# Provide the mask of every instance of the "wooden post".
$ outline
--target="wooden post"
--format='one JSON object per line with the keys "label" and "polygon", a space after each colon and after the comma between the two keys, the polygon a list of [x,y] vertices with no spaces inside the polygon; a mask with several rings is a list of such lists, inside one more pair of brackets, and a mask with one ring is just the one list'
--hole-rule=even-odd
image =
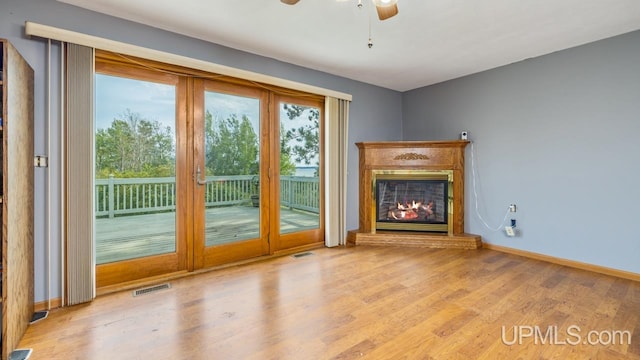
{"label": "wooden post", "polygon": [[109,218],[114,218],[114,210],[115,212],[114,205],[114,175],[110,173],[108,181],[108,206]]}

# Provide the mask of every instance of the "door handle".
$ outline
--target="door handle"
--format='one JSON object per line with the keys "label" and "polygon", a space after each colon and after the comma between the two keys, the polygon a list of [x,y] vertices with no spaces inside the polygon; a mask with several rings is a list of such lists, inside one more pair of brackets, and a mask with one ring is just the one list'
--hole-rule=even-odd
{"label": "door handle", "polygon": [[197,167],[196,176],[196,181],[198,185],[206,185],[207,183],[206,178],[205,180],[201,180],[201,171],[200,166]]}

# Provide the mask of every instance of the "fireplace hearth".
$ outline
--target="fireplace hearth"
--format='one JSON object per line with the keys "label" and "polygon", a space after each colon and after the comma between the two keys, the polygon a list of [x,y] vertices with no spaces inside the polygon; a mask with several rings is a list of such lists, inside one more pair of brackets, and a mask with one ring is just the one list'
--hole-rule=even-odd
{"label": "fireplace hearth", "polygon": [[360,150],[359,189],[360,198],[359,229],[348,232],[348,242],[354,244],[465,248],[474,249],[482,246],[480,236],[464,233],[464,149],[468,141],[450,141],[366,142],[356,144]]}

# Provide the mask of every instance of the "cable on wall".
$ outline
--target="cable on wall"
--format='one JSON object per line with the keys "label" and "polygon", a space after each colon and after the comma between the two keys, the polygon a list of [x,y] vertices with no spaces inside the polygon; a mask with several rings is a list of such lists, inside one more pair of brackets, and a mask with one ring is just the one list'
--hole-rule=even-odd
{"label": "cable on wall", "polygon": [[500,224],[496,227],[491,227],[484,218],[483,218],[479,209],[478,193],[477,189],[476,180],[477,176],[476,171],[476,167],[475,152],[474,143],[475,142],[471,141],[471,157],[472,179],[472,184],[474,200],[474,207],[476,215],[484,226],[491,231],[496,232],[501,230],[507,221],[510,211],[510,207],[507,207],[507,209],[503,219]]}

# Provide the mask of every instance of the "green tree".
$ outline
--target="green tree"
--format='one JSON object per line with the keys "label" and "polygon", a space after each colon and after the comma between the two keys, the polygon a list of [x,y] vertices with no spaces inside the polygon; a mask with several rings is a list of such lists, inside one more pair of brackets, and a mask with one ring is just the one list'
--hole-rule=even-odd
{"label": "green tree", "polygon": [[205,138],[206,166],[208,175],[241,175],[258,174],[259,168],[259,148],[258,138],[249,119],[246,115],[242,115],[242,120],[235,113],[226,119],[216,119],[208,110],[205,116]]}
{"label": "green tree", "polygon": [[134,113],[127,109],[118,119],[114,119],[109,128],[105,129],[99,129],[96,133],[96,174],[98,178],[108,177],[109,173],[120,177],[154,177],[169,176],[175,174],[175,156],[172,131],[170,127],[163,128],[159,122],[145,119],[138,113]]}
{"label": "green tree", "polygon": [[294,120],[306,116],[308,123],[296,128],[292,128],[285,131],[281,140],[289,144],[291,154],[295,162],[302,163],[309,165],[313,163],[319,165],[320,142],[319,141],[319,109],[311,107],[288,104],[284,104],[283,107],[289,120]]}
{"label": "green tree", "polygon": [[280,175],[294,175],[296,168],[295,164],[292,159],[292,150],[287,141],[285,134],[285,129],[283,124],[281,122],[280,127]]}

